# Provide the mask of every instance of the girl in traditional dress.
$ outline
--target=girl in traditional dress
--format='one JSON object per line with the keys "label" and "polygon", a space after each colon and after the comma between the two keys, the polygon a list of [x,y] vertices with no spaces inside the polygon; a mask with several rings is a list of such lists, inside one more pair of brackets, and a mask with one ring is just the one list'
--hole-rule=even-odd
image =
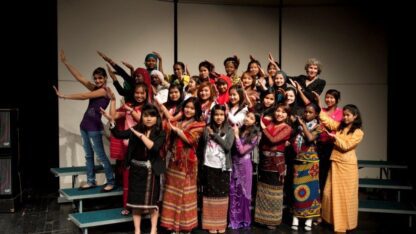
{"label": "girl in traditional dress", "polygon": [[297,121],[299,125],[297,133],[293,145],[296,155],[294,163],[293,176],[293,194],[294,198],[293,205],[293,214],[292,229],[298,230],[299,218],[303,218],[306,219],[305,226],[305,231],[311,231],[312,227],[312,218],[320,216],[321,203],[320,202],[319,177],[319,159],[317,151],[316,141],[322,130],[317,118],[320,112],[320,108],[315,103],[311,103],[305,107],[303,118],[298,117]]}
{"label": "girl in traditional dress", "polygon": [[164,172],[165,167],[165,163],[161,157],[160,150],[165,141],[165,134],[162,128],[162,124],[158,109],[154,106],[150,104],[146,104],[142,109],[141,119],[139,124],[133,127],[128,130],[120,131],[112,124],[111,132],[116,137],[125,139],[129,139],[128,150],[128,154],[126,158],[126,166],[129,167],[129,184],[127,206],[133,209],[133,220],[135,228],[135,234],[140,234],[141,217],[143,214],[150,213],[151,219],[151,234],[157,234],[157,225],[159,213],[159,208],[157,203],[159,200],[160,184],[159,179],[160,174]]}
{"label": "girl in traditional dress", "polygon": [[284,178],[286,174],[285,155],[284,157],[285,143],[290,137],[292,129],[286,122],[290,113],[289,107],[283,104],[279,104],[275,110],[272,122],[266,126],[262,119],[260,122],[263,134],[259,146],[260,152],[259,175],[257,189],[255,212],[255,222],[266,225],[270,229],[275,229],[277,225],[280,225],[282,219],[283,197],[283,188]]}
{"label": "girl in traditional dress", "polygon": [[254,148],[258,143],[261,136],[261,132],[259,128],[260,115],[250,112],[249,111],[244,119],[242,126],[234,125],[233,128],[235,139],[235,143],[232,152],[232,169],[230,185],[230,197],[229,220],[229,227],[233,229],[244,228],[250,227],[251,223],[251,214],[250,207],[252,199],[252,181],[253,177],[252,175],[253,171],[252,160],[251,160]]}
{"label": "girl in traditional dress", "polygon": [[357,158],[355,150],[357,146],[363,138],[364,134],[362,130],[362,123],[360,111],[354,104],[349,104],[343,107],[343,118],[341,123],[336,122],[329,117],[327,113],[321,112],[319,117],[322,123],[331,130],[336,130],[336,133],[327,133],[333,140],[334,144],[334,148],[330,157],[331,165],[328,175],[323,193],[322,204],[322,218],[327,222],[334,225],[334,232],[347,232],[345,231],[357,228],[358,216],[358,175]]}
{"label": "girl in traditional dress", "polygon": [[198,141],[203,132],[205,126],[205,122],[201,120],[202,111],[200,104],[196,97],[191,97],[184,102],[183,107],[183,114],[182,118],[179,122],[168,125],[171,135],[168,148],[169,148],[168,154],[171,154],[169,164],[165,175],[166,179],[161,218],[161,226],[173,232],[190,232],[198,225],[197,210],[197,184],[198,162],[196,154],[196,150],[198,146]]}

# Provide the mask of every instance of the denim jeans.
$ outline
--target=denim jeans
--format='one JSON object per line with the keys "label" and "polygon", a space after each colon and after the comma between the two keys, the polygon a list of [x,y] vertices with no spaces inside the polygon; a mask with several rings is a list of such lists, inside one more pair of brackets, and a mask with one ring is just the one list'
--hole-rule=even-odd
{"label": "denim jeans", "polygon": [[86,163],[87,175],[87,183],[91,185],[96,185],[96,181],[94,167],[95,167],[94,162],[94,152],[95,152],[99,160],[103,166],[107,182],[107,184],[114,185],[114,178],[112,168],[109,160],[104,150],[103,142],[102,137],[102,131],[85,131],[81,129],[81,134],[83,143],[83,147],[85,152]]}

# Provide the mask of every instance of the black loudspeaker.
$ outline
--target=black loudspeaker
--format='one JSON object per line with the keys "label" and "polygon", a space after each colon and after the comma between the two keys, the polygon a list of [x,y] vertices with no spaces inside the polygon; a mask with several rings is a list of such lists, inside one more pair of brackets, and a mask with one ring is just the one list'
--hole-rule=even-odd
{"label": "black loudspeaker", "polygon": [[18,168],[20,156],[20,149],[18,119],[18,109],[0,109],[0,212],[15,212],[19,199],[21,196],[21,186],[19,172]]}

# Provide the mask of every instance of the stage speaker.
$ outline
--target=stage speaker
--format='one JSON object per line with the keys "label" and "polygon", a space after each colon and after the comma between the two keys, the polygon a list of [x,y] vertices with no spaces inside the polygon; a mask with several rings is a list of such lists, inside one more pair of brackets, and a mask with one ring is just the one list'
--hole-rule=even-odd
{"label": "stage speaker", "polygon": [[21,197],[21,182],[18,168],[20,156],[19,128],[18,123],[18,109],[0,109],[0,212],[15,212],[17,203]]}
{"label": "stage speaker", "polygon": [[12,158],[10,157],[6,157],[4,158],[0,158],[0,195],[11,195],[12,193]]}

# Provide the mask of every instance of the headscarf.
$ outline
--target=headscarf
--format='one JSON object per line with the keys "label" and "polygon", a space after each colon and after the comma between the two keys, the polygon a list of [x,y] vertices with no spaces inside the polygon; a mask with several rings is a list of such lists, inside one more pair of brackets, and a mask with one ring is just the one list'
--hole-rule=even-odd
{"label": "headscarf", "polygon": [[138,68],[133,72],[134,76],[138,76],[139,74],[143,76],[144,80],[144,84],[147,86],[148,90],[148,98],[149,102],[152,102],[153,98],[153,90],[151,84],[151,79],[149,74],[147,70],[143,68]]}
{"label": "headscarf", "polygon": [[145,60],[146,61],[151,58],[154,58],[157,62],[158,58],[154,53],[150,53],[146,55]]}
{"label": "headscarf", "polygon": [[159,71],[159,70],[152,70],[150,74],[150,76],[154,75],[159,76],[157,77],[161,80],[159,81],[162,81],[164,80],[164,76],[163,76],[162,72]]}

